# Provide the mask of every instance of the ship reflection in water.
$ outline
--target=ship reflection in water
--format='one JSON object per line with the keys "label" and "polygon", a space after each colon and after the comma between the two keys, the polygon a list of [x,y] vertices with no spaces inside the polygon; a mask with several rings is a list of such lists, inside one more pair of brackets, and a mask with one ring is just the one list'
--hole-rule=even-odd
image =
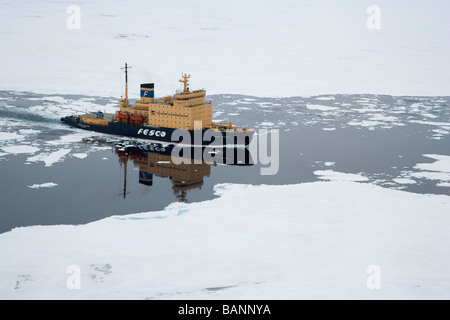
{"label": "ship reflection in water", "polygon": [[210,147],[169,145],[165,145],[157,143],[141,143],[126,141],[115,145],[115,152],[118,156],[119,162],[124,169],[123,197],[125,198],[127,193],[126,186],[127,180],[128,161],[131,160],[135,167],[139,167],[139,183],[153,188],[153,177],[156,176],[170,179],[173,192],[180,202],[187,202],[187,191],[194,189],[201,188],[204,183],[204,177],[210,175],[211,171],[211,166],[217,166],[218,164],[244,166],[250,166],[254,164],[248,148],[238,147]]}

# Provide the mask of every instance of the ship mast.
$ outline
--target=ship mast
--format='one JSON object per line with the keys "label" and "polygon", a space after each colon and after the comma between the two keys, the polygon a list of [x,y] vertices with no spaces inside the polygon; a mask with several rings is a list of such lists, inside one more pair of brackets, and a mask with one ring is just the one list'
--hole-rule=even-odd
{"label": "ship mast", "polygon": [[188,80],[190,77],[190,75],[187,75],[182,73],[182,76],[183,80],[180,80],[178,81],[184,84],[184,88],[183,93],[189,92],[188,91]]}
{"label": "ship mast", "polygon": [[130,192],[127,192],[127,167],[128,163],[129,155],[127,152],[125,155],[119,155],[119,163],[122,168],[122,164],[124,168],[124,176],[123,189],[123,193],[120,194],[121,195],[123,194],[123,198],[125,199],[127,194]]}
{"label": "ship mast", "polygon": [[127,167],[128,159],[126,159],[124,166],[124,180],[123,195],[124,199],[126,198],[126,194],[127,194],[126,190],[127,178]]}
{"label": "ship mast", "polygon": [[127,63],[125,63],[125,67],[120,69],[124,70],[125,74],[125,98],[124,103],[127,108],[129,106],[128,99],[128,68],[133,68],[127,66]]}

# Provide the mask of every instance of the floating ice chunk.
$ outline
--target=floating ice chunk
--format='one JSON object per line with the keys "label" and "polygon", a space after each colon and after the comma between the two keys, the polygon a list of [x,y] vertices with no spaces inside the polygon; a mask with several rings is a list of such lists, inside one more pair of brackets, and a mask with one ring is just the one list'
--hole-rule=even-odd
{"label": "floating ice chunk", "polygon": [[440,182],[436,184],[436,186],[441,187],[450,187],[450,182]]}
{"label": "floating ice chunk", "polygon": [[260,125],[263,126],[275,126],[275,124],[271,122],[263,121],[265,122],[261,122]]}
{"label": "floating ice chunk", "polygon": [[335,164],[335,162],[324,162],[324,165],[327,166],[334,166]]}
{"label": "floating ice chunk", "polygon": [[354,111],[361,113],[379,112],[381,111],[377,108],[363,108],[361,109],[351,109]]}
{"label": "floating ice chunk", "polygon": [[45,162],[45,166],[50,166],[57,162],[61,161],[69,152],[70,154],[71,149],[60,149],[60,150],[50,153],[44,161]]}
{"label": "floating ice chunk", "polygon": [[45,153],[42,153],[32,157],[30,157],[26,160],[29,162],[37,162],[41,161],[44,162],[46,167],[52,166],[55,163],[60,161],[69,153],[70,153],[71,149],[60,149],[60,150],[53,152],[49,154]]}
{"label": "floating ice chunk", "polygon": [[446,155],[428,154],[422,154],[424,155],[422,156],[438,160],[432,163],[421,163],[417,164],[414,168],[424,170],[441,172],[445,172],[450,173],[450,156]]}
{"label": "floating ice chunk", "polygon": [[15,140],[24,138],[25,137],[14,132],[0,132],[0,141],[11,140]]}
{"label": "floating ice chunk", "polygon": [[346,181],[359,182],[368,181],[369,179],[359,174],[344,173],[338,172],[331,170],[317,170],[313,172],[315,173],[314,174],[320,177],[317,178],[324,180],[335,181]]}
{"label": "floating ice chunk", "polygon": [[2,150],[8,153],[13,154],[32,154],[37,152],[38,150],[39,152],[39,148],[33,146],[23,145],[20,145],[16,146],[2,147]]}
{"label": "floating ice chunk", "polygon": [[318,100],[322,100],[329,101],[335,100],[335,97],[333,96],[322,96],[320,97],[315,97],[314,99]]}
{"label": "floating ice chunk", "polygon": [[365,120],[358,122],[356,121],[352,121],[348,123],[348,125],[355,126],[359,126],[372,128],[379,125],[385,125],[385,123],[384,122],[376,121]]}
{"label": "floating ice chunk", "polygon": [[423,154],[423,156],[438,160],[432,163],[420,163],[413,167],[416,169],[423,170],[423,171],[410,173],[410,175],[417,178],[422,178],[430,180],[438,180],[442,183],[450,182],[450,156],[446,155],[428,154]]}
{"label": "floating ice chunk", "polygon": [[322,128],[322,130],[327,131],[333,131],[337,129],[335,128]]}
{"label": "floating ice chunk", "polygon": [[75,153],[71,155],[75,157],[77,158],[82,159],[83,159],[87,157],[87,153]]}
{"label": "floating ice chunk", "polygon": [[422,112],[420,115],[427,118],[438,118],[438,116],[431,114],[427,112]]}
{"label": "floating ice chunk", "polygon": [[422,124],[426,125],[437,126],[443,127],[445,129],[450,129],[450,122],[435,122],[431,121],[415,120],[411,120],[408,122],[413,123]]}
{"label": "floating ice chunk", "polygon": [[311,104],[308,103],[307,106],[307,108],[311,110],[328,111],[336,110],[339,108],[335,107],[321,105]]}
{"label": "floating ice chunk", "polygon": [[413,177],[421,179],[436,180],[444,181],[447,182],[447,181],[450,182],[450,173],[442,172],[434,172],[426,171],[423,171],[419,172],[414,172],[410,174]]}
{"label": "floating ice chunk", "polygon": [[450,182],[450,156],[445,155],[431,154],[425,154],[422,156],[429,158],[437,160],[432,163],[419,163],[413,167],[415,169],[424,170],[419,172],[414,172],[410,174],[412,177],[425,179],[432,180],[438,180],[442,183]]}
{"label": "floating ice chunk", "polygon": [[431,131],[436,133],[436,135],[440,135],[441,136],[447,134],[449,134],[449,131],[440,129],[435,129]]}
{"label": "floating ice chunk", "polygon": [[52,188],[57,186],[59,185],[53,182],[47,182],[49,183],[35,184],[34,184],[30,186],[27,186],[32,189],[48,188]]}
{"label": "floating ice chunk", "polygon": [[394,122],[400,120],[396,117],[392,116],[386,116],[382,114],[374,114],[370,119],[370,120],[375,121],[381,121]]}
{"label": "floating ice chunk", "polygon": [[273,105],[273,103],[271,102],[258,102],[255,104],[257,104],[261,107],[267,107]]}
{"label": "floating ice chunk", "polygon": [[393,179],[393,181],[399,184],[416,184],[417,182],[415,180],[406,178],[397,178]]}
{"label": "floating ice chunk", "polygon": [[19,129],[20,134],[27,135],[40,133],[41,132],[40,130],[30,129]]}

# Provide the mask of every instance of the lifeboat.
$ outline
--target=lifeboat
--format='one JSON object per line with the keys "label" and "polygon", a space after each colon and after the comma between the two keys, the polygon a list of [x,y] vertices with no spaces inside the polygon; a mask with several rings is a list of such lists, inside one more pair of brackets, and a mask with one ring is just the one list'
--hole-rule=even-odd
{"label": "lifeboat", "polygon": [[128,119],[129,117],[130,116],[126,113],[118,113],[118,118],[123,119]]}
{"label": "lifeboat", "polygon": [[142,122],[143,120],[144,119],[140,116],[135,115],[131,115],[130,118],[130,120],[135,121]]}

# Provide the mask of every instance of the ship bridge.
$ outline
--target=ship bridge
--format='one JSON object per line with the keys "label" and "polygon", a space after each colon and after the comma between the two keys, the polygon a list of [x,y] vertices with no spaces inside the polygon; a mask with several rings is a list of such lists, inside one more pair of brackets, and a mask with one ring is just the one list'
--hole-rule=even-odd
{"label": "ship bridge", "polygon": [[140,101],[136,102],[131,106],[128,102],[128,98],[124,99],[120,101],[120,110],[116,114],[116,119],[121,122],[125,122],[131,124],[138,124],[179,129],[193,130],[198,128],[194,127],[194,122],[201,121],[203,130],[204,129],[212,126],[212,106],[211,102],[205,103],[206,90],[198,90],[190,91],[188,84],[188,80],[191,75],[182,74],[182,80],[178,80],[184,84],[183,91],[172,96],[166,96],[156,100],[154,93],[154,83],[141,84],[140,91]]}

